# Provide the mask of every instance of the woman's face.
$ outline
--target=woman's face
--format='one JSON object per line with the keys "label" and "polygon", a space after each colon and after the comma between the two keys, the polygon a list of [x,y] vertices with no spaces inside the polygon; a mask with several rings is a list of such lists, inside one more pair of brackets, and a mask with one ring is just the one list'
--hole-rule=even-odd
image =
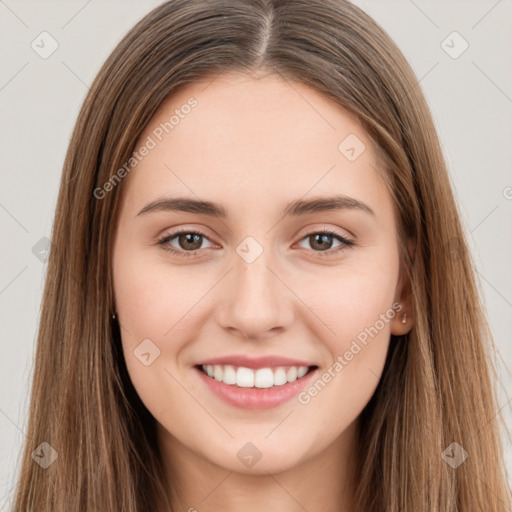
{"label": "woman's face", "polygon": [[257,79],[234,73],[186,86],[163,103],[136,145],[135,165],[118,186],[124,189],[113,254],[115,300],[127,369],[140,398],[156,420],[163,450],[186,454],[229,470],[245,473],[281,472],[325,453],[339,452],[353,444],[358,417],[374,392],[383,370],[390,334],[406,333],[411,328],[409,302],[400,311],[401,292],[398,245],[392,199],[377,169],[380,165],[368,136],[349,113],[314,90],[271,74]]}

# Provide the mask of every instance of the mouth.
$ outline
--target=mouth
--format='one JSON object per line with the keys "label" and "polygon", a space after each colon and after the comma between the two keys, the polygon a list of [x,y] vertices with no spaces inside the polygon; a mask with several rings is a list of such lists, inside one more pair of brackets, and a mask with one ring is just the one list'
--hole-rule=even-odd
{"label": "mouth", "polygon": [[283,404],[299,394],[312,381],[319,370],[319,366],[285,366],[253,368],[224,364],[200,364],[193,367],[199,378],[204,384],[207,390],[225,403],[240,409],[258,410],[273,408]]}

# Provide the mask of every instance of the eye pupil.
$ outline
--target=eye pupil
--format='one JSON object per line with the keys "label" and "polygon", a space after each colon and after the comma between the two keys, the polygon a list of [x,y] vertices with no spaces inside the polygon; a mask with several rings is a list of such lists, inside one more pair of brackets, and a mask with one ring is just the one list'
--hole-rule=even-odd
{"label": "eye pupil", "polygon": [[[331,248],[332,244],[332,235],[327,234],[323,233],[318,233],[309,238],[313,240],[313,243],[311,243],[311,247],[315,248],[315,244],[319,250],[327,250]],[[329,241],[325,242],[327,238]],[[317,240],[319,240],[319,242],[317,245]]]}

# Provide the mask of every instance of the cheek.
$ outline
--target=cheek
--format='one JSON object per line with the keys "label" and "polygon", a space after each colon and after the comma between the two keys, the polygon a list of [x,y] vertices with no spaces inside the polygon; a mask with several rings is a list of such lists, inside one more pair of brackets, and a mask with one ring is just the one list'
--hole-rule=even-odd
{"label": "cheek", "polygon": [[118,315],[126,329],[125,333],[130,333],[134,336],[152,338],[163,340],[169,332],[179,328],[179,321],[198,298],[200,292],[194,284],[199,284],[190,273],[182,267],[173,268],[157,257],[146,258],[143,254],[139,256],[125,257],[114,260],[114,285]]}
{"label": "cheek", "polygon": [[[126,366],[131,380],[141,400],[156,419],[165,418],[169,411],[186,406],[187,401],[173,379],[175,364],[188,338],[184,330],[193,311],[188,312],[201,295],[198,290],[191,285],[191,276],[182,268],[173,268],[161,260],[141,254],[114,258],[114,285],[116,300],[116,308],[121,328],[121,339]],[[144,353],[150,353],[146,360],[149,364],[144,364]]]}
{"label": "cheek", "polygon": [[394,283],[385,275],[373,274],[372,279],[355,276],[345,279],[345,286],[324,302],[317,302],[315,307],[325,315],[326,322],[335,334],[320,328],[317,333],[323,332],[321,341],[329,354],[329,360],[312,383],[297,399],[314,418],[330,418],[325,423],[317,441],[322,444],[324,437],[331,439],[344,430],[358,417],[373,395],[381,378],[389,346],[391,322],[396,313],[392,308],[394,294]]}
{"label": "cheek", "polygon": [[307,289],[303,288],[301,293],[308,298],[308,306],[316,312],[322,323],[315,321],[317,335],[329,354],[329,360],[312,387],[306,392],[301,403],[316,402],[316,407],[328,414],[328,408],[337,403],[336,409],[330,412],[336,424],[353,419],[360,413],[375,391],[382,373],[389,345],[391,329],[391,322],[397,313],[393,307],[399,268],[398,251],[391,247],[377,256],[340,267],[336,273],[326,274],[325,279],[318,276],[310,281]]}
{"label": "cheek", "polygon": [[297,275],[294,279],[293,286],[298,295],[305,298],[304,302],[316,315],[323,327],[318,331],[320,338],[329,347],[332,354],[339,354],[345,351],[348,344],[361,333],[375,325],[385,338],[390,332],[389,318],[382,321],[383,315],[392,318],[395,313],[390,309],[394,302],[399,268],[398,251],[390,247],[374,257],[368,257],[348,260],[337,268],[322,269],[305,282],[303,275]]}

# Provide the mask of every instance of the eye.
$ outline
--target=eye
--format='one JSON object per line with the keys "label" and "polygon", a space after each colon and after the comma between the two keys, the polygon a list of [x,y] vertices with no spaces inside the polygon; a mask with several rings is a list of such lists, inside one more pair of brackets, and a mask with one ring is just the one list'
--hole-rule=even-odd
{"label": "eye", "polygon": [[[196,252],[200,250],[204,240],[209,240],[202,232],[188,230],[184,229],[165,236],[157,241],[158,245],[162,246],[163,249],[179,256],[197,256]],[[320,253],[327,253],[327,256],[340,252],[354,244],[354,242],[339,234],[333,231],[326,230],[316,232],[312,232],[301,239],[301,242],[307,240],[315,252]],[[333,243],[333,238],[341,244],[337,248],[332,249]],[[170,243],[176,239],[178,248]]]}
{"label": "eye", "polygon": [[[168,251],[175,254],[186,256],[194,256],[197,250],[201,249],[203,239],[209,240],[204,234],[196,231],[181,230],[172,234],[164,236],[164,237],[158,240],[158,244]],[[175,247],[169,243],[176,238],[179,248]]]}
{"label": "eye", "polygon": [[[305,240],[309,242],[311,247],[315,250],[313,252],[326,253],[329,255],[342,251],[348,247],[354,245],[354,242],[343,236],[333,231],[327,230],[322,230],[322,231],[310,233],[304,237],[301,241]],[[331,250],[333,243],[333,238],[341,243],[337,248]]]}

